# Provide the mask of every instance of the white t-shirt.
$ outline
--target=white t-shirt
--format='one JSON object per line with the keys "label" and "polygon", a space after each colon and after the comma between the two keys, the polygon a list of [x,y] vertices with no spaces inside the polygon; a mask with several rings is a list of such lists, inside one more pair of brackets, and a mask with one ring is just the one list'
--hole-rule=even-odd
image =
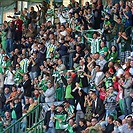
{"label": "white t-shirt", "polygon": [[61,15],[63,14],[58,14],[58,17],[61,24],[66,23],[66,19]]}
{"label": "white t-shirt", "polygon": [[97,72],[96,74],[95,81],[96,87],[98,85],[100,81],[104,78],[104,73],[102,72]]}
{"label": "white t-shirt", "polygon": [[59,33],[63,36],[66,36],[67,35],[67,31],[65,30]]}
{"label": "white t-shirt", "polygon": [[14,77],[12,73],[8,70],[7,70],[5,74],[6,74],[6,76],[4,82],[5,85],[14,85],[15,84],[14,81]]}
{"label": "white t-shirt", "polygon": [[124,75],[124,73],[123,69],[119,68],[117,71],[117,75],[115,76],[120,77],[123,73]]}

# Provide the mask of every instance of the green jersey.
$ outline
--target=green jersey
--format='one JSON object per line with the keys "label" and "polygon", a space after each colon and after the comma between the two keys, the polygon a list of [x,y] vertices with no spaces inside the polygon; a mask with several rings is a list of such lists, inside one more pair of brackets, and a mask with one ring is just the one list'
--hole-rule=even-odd
{"label": "green jersey", "polygon": [[26,58],[22,60],[21,59],[20,66],[24,73],[26,73],[28,70],[28,66],[29,60]]}
{"label": "green jersey", "polygon": [[75,98],[71,95],[72,89],[71,88],[71,84],[70,84],[68,85],[67,85],[66,89],[65,98]]}
{"label": "green jersey", "polygon": [[55,55],[55,51],[57,47],[53,44],[47,43],[49,44],[46,44],[47,49],[46,54],[46,58],[50,58],[50,52],[53,52]]}
{"label": "green jersey", "polygon": [[62,129],[60,125],[61,124],[65,125],[66,123],[67,114],[55,114],[56,121],[55,125],[55,129]]}
{"label": "green jersey", "polygon": [[88,38],[88,42],[92,43],[91,44],[91,53],[93,54],[97,52],[99,52],[100,45],[101,39],[101,38],[94,39],[90,38]]}
{"label": "green jersey", "polygon": [[[23,76],[21,74],[23,74],[24,73],[23,70],[21,68],[20,69],[16,69],[16,71],[14,76],[14,80],[16,84],[19,84],[20,80],[22,80],[23,79]],[[19,72],[21,72],[19,73]],[[20,74],[20,73],[22,73]]]}

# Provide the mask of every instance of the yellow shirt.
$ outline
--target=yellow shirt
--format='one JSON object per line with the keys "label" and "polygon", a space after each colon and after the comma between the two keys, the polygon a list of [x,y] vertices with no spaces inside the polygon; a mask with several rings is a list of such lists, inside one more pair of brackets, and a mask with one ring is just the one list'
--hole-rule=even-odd
{"label": "yellow shirt", "polygon": [[35,106],[34,103],[30,105],[27,112],[31,111],[34,107]]}

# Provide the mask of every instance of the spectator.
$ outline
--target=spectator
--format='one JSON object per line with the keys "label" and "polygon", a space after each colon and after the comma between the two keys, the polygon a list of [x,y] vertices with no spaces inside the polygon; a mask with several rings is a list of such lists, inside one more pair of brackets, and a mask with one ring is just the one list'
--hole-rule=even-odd
{"label": "spectator", "polygon": [[98,64],[98,66],[99,64],[102,71],[104,67],[107,62],[105,59],[105,55],[103,54],[102,56],[101,54],[99,58],[100,60]]}
{"label": "spectator", "polygon": [[114,66],[114,67],[116,71],[116,75],[119,79],[121,77],[124,72],[119,63],[115,63]]}
{"label": "spectator", "polygon": [[63,131],[64,127],[59,126],[63,124],[64,126],[66,123],[67,116],[67,112],[64,110],[64,106],[62,105],[60,105],[56,108],[58,109],[57,112],[54,117],[56,126],[55,128],[57,133],[61,133]]}
{"label": "spectator", "polygon": [[2,43],[1,41],[2,45],[2,50],[3,48],[6,52],[6,32],[4,31],[5,29],[5,25],[2,25],[2,31],[0,33],[1,39]]}
{"label": "spectator", "polygon": [[12,51],[11,55],[12,53],[12,58],[11,59],[13,68],[15,69],[17,67],[15,67],[17,63],[17,58],[18,60],[19,54],[20,52],[18,48],[17,48],[13,51]]}
{"label": "spectator", "polygon": [[31,23],[30,25],[29,23],[28,28],[25,33],[26,35],[26,37],[35,37],[36,35],[36,31],[34,27],[33,27]]}
{"label": "spectator", "polygon": [[68,78],[67,80],[63,77],[65,76],[61,76],[61,78],[63,82],[66,87],[65,98],[69,103],[70,101],[70,104],[74,105],[74,98],[71,94],[72,91],[74,87],[74,84],[72,82],[72,78]]}
{"label": "spectator", "polygon": [[[125,20],[125,28],[126,28],[132,25],[132,14],[131,9],[129,5],[126,5],[125,9],[123,9],[123,13]],[[130,32],[130,30],[128,30],[129,32]],[[128,33],[128,35],[129,34],[131,33]]]}
{"label": "spectator", "polygon": [[45,102],[54,102],[55,100],[55,96],[54,98],[55,94],[55,88],[54,88],[52,83],[50,82],[52,81],[48,81],[47,86],[48,84],[48,89],[44,92],[45,100]]}
{"label": "spectator", "polygon": [[10,95],[10,89],[6,87],[4,90],[4,94],[6,98],[7,100]]}
{"label": "spectator", "polygon": [[117,62],[118,56],[118,52],[116,46],[113,45],[111,48],[111,52],[110,50],[109,53],[107,57],[107,60],[114,62]]}
{"label": "spectator", "polygon": [[76,108],[67,101],[65,101],[64,104],[64,108],[67,113],[68,111],[68,115],[67,120],[68,121],[74,117],[75,116],[74,109]]}
{"label": "spectator", "polygon": [[39,69],[39,60],[36,53],[33,53],[33,54],[30,59],[29,62],[30,71],[29,75],[30,73],[30,77],[33,81],[35,77],[36,78],[38,75],[40,70]]}
{"label": "spectator", "polygon": [[34,99],[33,98],[29,98],[29,104],[30,104],[28,109],[27,112],[29,112],[34,108],[35,104],[34,103]]}
{"label": "spectator", "polygon": [[11,87],[15,84],[14,79],[14,75],[12,66],[9,66],[9,70],[6,70],[5,75],[4,86],[6,87],[13,88]]}
{"label": "spectator", "polygon": [[119,32],[123,32],[124,30],[124,24],[122,22],[120,17],[118,17],[117,20],[117,22],[116,22],[112,32],[112,35],[114,35],[114,38],[117,39],[118,35]]}
{"label": "spectator", "polygon": [[81,118],[79,122],[79,126],[77,126],[75,130],[76,130],[77,133],[81,133],[82,132],[86,129],[85,121],[82,117],[82,120]]}
{"label": "spectator", "polygon": [[114,133],[121,132],[122,132],[122,120],[118,118],[117,120],[116,118],[114,125],[115,123],[114,129]]}
{"label": "spectator", "polygon": [[68,60],[67,62],[68,55],[67,57],[68,52],[67,54],[68,48],[67,49],[68,44],[64,42],[66,41],[62,38],[58,48],[56,49],[59,55],[59,57],[61,57],[63,63],[67,68],[67,64]]}
{"label": "spectator", "polygon": [[129,58],[130,53],[131,45],[130,47],[129,39],[126,33],[127,32],[119,32],[119,36],[117,40],[117,43],[121,42],[121,46],[119,46],[119,53],[121,53],[121,61],[122,63],[125,62],[125,58],[126,60],[128,56]]}
{"label": "spectator", "polygon": [[8,68],[11,64],[10,59],[9,61],[9,56],[5,55],[3,57],[2,65],[1,63],[0,73],[5,74],[6,70],[8,70]]}
{"label": "spectator", "polygon": [[34,7],[31,7],[30,10],[31,10],[30,13],[31,24],[32,24],[34,28],[35,26],[35,21],[37,17],[37,13],[34,9]]}
{"label": "spectator", "polygon": [[125,72],[124,77],[125,75],[125,82],[124,83],[120,82],[120,86],[124,89],[124,114],[127,115],[131,114],[132,113],[131,106],[132,98],[130,97],[130,93],[133,93],[132,90],[132,82],[131,77],[129,72]]}
{"label": "spectator", "polygon": [[16,66],[16,70],[14,74],[14,82],[16,83],[17,87],[22,81],[24,74],[23,70],[21,69],[19,64],[16,64],[15,68]]}
{"label": "spectator", "polygon": [[82,118],[84,118],[85,113],[85,109],[84,105],[85,99],[84,100],[86,93],[79,87],[79,83],[76,83],[76,87],[73,89],[71,94],[73,95],[76,100],[75,106],[76,120],[76,122],[77,126],[79,124],[79,120]]}
{"label": "spectator", "polygon": [[11,123],[11,115],[9,111],[6,111],[5,114],[5,116],[3,120],[4,128],[6,129]]}
{"label": "spectator", "polygon": [[12,99],[13,101],[17,93],[17,90],[15,86],[12,87],[12,92],[11,92],[9,97],[7,98],[5,103],[8,104],[11,102],[12,102]]}
{"label": "spectator", "polygon": [[18,44],[18,41],[20,43],[22,36],[22,29],[23,21],[18,17],[20,16],[16,16],[15,25],[15,29],[16,27],[15,32],[15,40]]}
{"label": "spectator", "polygon": [[46,129],[46,133],[50,133],[49,132],[55,133],[55,127],[54,129],[55,125],[54,127],[55,124],[54,119],[55,111],[55,107],[53,104],[50,108],[50,110],[46,112],[44,123],[44,129]]}
{"label": "spectator", "polygon": [[43,63],[44,60],[45,62],[46,58],[46,52],[47,48],[46,48],[45,44],[41,43],[40,42],[39,47],[40,48],[37,55],[40,62],[39,66],[40,65],[44,64]]}
{"label": "spectator", "polygon": [[89,95],[85,96],[84,108],[85,106],[86,108],[85,119],[87,120],[91,120],[92,116],[92,100],[90,95]]}
{"label": "spectator", "polygon": [[5,95],[4,94],[2,89],[0,89],[0,115],[2,113],[3,109],[6,99]]}
{"label": "spectator", "polygon": [[68,124],[64,125],[60,125],[65,129],[66,133],[67,131],[70,132],[74,132],[75,130],[75,128],[76,124],[75,124],[73,119],[70,119]]}
{"label": "spectator", "polygon": [[60,59],[59,58],[57,64],[58,64],[56,68],[56,71],[60,72],[65,70],[66,69],[65,65],[64,65],[62,60]]}
{"label": "spectator", "polygon": [[[82,68],[78,70],[76,78],[76,82],[78,82],[80,86],[85,93],[88,93],[89,91],[88,85],[88,81],[86,75],[85,77],[83,73],[84,71],[83,72]],[[80,64],[81,64],[81,63],[80,62]]]}
{"label": "spectator", "polygon": [[106,96],[104,101],[106,112],[106,119],[107,121],[107,117],[110,115],[111,115],[115,118],[117,118],[116,104],[116,96],[114,90],[112,86],[110,86],[107,91]]}
{"label": "spectator", "polygon": [[104,73],[100,70],[100,66],[98,65],[96,65],[96,75],[95,80],[95,84],[97,87],[100,82],[101,80],[102,79],[104,78]]}
{"label": "spectator", "polygon": [[24,75],[24,79],[23,86],[25,99],[27,97],[31,97],[32,88],[31,83],[31,79],[30,79],[28,74],[26,74]]}
{"label": "spectator", "polygon": [[92,104],[92,109],[93,117],[97,118],[99,122],[104,116],[104,114],[105,110],[104,108],[103,101],[99,98],[97,97],[96,93],[92,93],[91,97],[93,101]]}
{"label": "spectator", "polygon": [[4,31],[6,32],[6,52],[9,56],[12,51],[13,51],[14,47],[13,42],[15,31],[15,30],[14,26],[12,22],[11,21],[9,27],[7,23],[6,23],[5,27],[6,25],[6,27]]}
{"label": "spectator", "polygon": [[100,48],[99,53],[100,55],[104,55],[104,58],[107,59],[108,52],[108,48],[105,46],[105,42],[101,42],[100,44]]}
{"label": "spectator", "polygon": [[76,68],[78,65],[81,58],[82,56],[83,58],[84,54],[81,48],[82,47],[78,45],[77,44],[76,49],[73,59],[74,64],[74,68]]}
{"label": "spectator", "polygon": [[88,128],[89,132],[89,133],[94,132],[102,133],[99,131],[100,125],[97,120],[96,118],[92,118],[91,121],[91,126]]}
{"label": "spectator", "polygon": [[108,133],[106,132],[111,133],[112,133],[112,132],[114,129],[114,125],[113,120],[114,120],[113,116],[110,116],[109,114],[108,119],[108,124],[104,131],[102,132],[104,133]]}
{"label": "spectator", "polygon": [[[100,84],[99,91],[99,98],[103,100],[104,101],[107,94],[106,93],[106,87],[103,83],[101,86]],[[97,87],[97,89],[98,89],[98,88]]]}
{"label": "spectator", "polygon": [[132,126],[133,128],[133,121],[129,121],[128,123],[127,121],[127,125],[123,126],[122,131],[122,133],[131,133],[133,131]]}
{"label": "spectator", "polygon": [[[12,124],[16,122],[16,121],[22,117],[22,106],[21,101],[20,103],[18,98],[16,98],[15,100],[14,98],[14,102],[10,102],[11,113],[12,123],[11,121]],[[17,123],[15,126],[15,132],[19,132],[19,129],[20,123]]]}

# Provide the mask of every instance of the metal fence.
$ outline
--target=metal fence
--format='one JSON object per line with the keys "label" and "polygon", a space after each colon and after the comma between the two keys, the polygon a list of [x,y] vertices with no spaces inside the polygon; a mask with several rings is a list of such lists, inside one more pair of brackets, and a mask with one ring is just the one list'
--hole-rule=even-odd
{"label": "metal fence", "polygon": [[31,132],[31,129],[35,129],[33,128],[35,124],[40,122],[40,115],[41,109],[42,109],[40,104],[38,104],[38,105],[34,107],[31,111],[25,114],[18,120],[10,126],[8,128],[4,129],[3,130],[1,133],[28,133],[30,129]]}

